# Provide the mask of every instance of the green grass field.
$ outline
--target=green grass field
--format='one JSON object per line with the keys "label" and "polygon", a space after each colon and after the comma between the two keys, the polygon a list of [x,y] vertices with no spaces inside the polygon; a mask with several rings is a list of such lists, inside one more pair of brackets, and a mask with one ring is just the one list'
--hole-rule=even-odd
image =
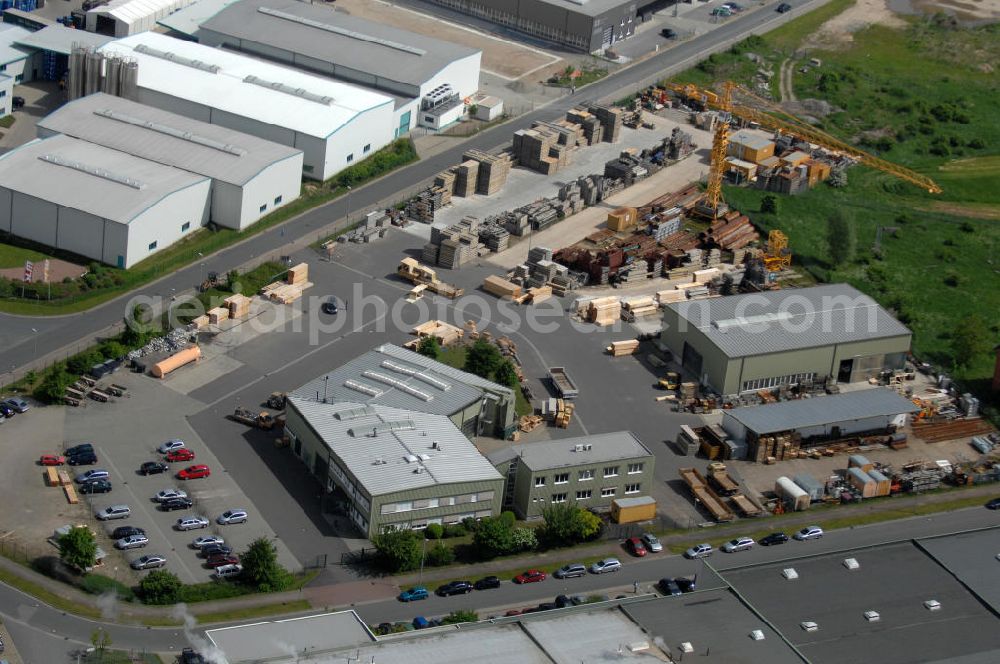
{"label": "green grass field", "polygon": [[26,260],[34,261],[43,261],[48,257],[44,254],[33,250],[0,243],[0,268],[10,268],[23,266]]}

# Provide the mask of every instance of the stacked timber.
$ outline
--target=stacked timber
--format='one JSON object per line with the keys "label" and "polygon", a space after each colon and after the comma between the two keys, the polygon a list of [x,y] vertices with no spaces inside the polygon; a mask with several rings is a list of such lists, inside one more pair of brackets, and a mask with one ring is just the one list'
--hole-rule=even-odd
{"label": "stacked timber", "polygon": [[600,121],[593,113],[581,108],[577,108],[567,111],[566,120],[581,127],[584,139],[587,145],[593,145],[603,140],[603,127]]}
{"label": "stacked timber", "polygon": [[223,300],[223,304],[229,309],[229,317],[232,319],[239,319],[246,318],[249,314],[251,299],[241,294],[235,294]]}
{"label": "stacked timber", "polygon": [[190,324],[194,328],[192,329],[198,330],[202,329],[210,324],[210,318],[206,315],[202,315],[193,319]]}
{"label": "stacked timber", "polygon": [[430,336],[436,338],[442,347],[451,345],[461,340],[466,332],[463,329],[440,320],[431,320],[417,326],[412,329],[411,333],[417,337],[412,343],[415,347],[421,338]]}
{"label": "stacked timber", "polygon": [[293,285],[308,282],[308,263],[301,263],[294,266],[288,270],[286,278],[287,283]]}
{"label": "stacked timber", "polygon": [[588,303],[587,320],[599,326],[606,326],[614,324],[620,319],[622,306],[619,299],[611,296],[592,299]]}
{"label": "stacked timber", "polygon": [[634,354],[638,348],[639,344],[639,340],[626,340],[622,341],[614,341],[606,349],[608,353],[614,357],[619,357]]}
{"label": "stacked timber", "polygon": [[633,321],[639,318],[650,315],[654,315],[658,313],[658,307],[657,303],[652,296],[637,296],[639,297],[628,298],[622,301],[622,318],[628,321]]}
{"label": "stacked timber", "polygon": [[434,181],[434,186],[439,187],[450,192],[454,192],[455,187],[455,183],[457,176],[456,169],[453,168],[442,172],[436,175]]}
{"label": "stacked timber", "polygon": [[207,314],[210,324],[217,325],[223,321],[229,319],[229,308],[219,306],[209,310]]}
{"label": "stacked timber", "polygon": [[527,290],[527,301],[532,304],[537,304],[552,297],[553,293],[553,290],[551,286],[541,286],[537,287],[532,287]]}
{"label": "stacked timber", "polygon": [[483,287],[485,291],[494,295],[502,299],[505,298],[512,300],[521,296],[522,292],[522,287],[496,275],[490,275],[484,280]]}
{"label": "stacked timber", "polygon": [[463,162],[456,168],[456,175],[454,183],[454,195],[461,197],[469,197],[475,194],[477,185],[479,168],[479,162],[470,159]]}
{"label": "stacked timber", "polygon": [[731,211],[718,220],[713,221],[707,233],[707,239],[711,242],[726,250],[742,249],[748,245],[759,240],[760,236],[746,215],[742,215],[735,211]]}
{"label": "stacked timber", "polygon": [[467,150],[463,156],[463,162],[474,161],[478,163],[476,187],[475,192],[480,195],[490,196],[501,190],[506,181],[513,164],[512,156],[506,152],[495,154],[488,153],[478,150]]}

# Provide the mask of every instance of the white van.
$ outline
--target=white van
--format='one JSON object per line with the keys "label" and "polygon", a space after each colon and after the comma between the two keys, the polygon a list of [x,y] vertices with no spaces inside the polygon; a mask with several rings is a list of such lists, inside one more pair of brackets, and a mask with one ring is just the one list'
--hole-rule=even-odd
{"label": "white van", "polygon": [[242,565],[238,564],[228,564],[216,568],[214,575],[218,578],[222,579],[235,577],[240,575],[243,570]]}

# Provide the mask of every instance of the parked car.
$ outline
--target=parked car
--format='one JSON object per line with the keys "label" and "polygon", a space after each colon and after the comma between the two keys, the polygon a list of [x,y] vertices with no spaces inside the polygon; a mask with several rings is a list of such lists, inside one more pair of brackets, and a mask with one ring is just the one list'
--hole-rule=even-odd
{"label": "parked car", "polygon": [[147,476],[153,474],[160,474],[165,472],[169,469],[168,465],[162,462],[151,461],[149,462],[145,462],[141,465],[139,470],[140,474]]}
{"label": "parked car", "polygon": [[323,312],[327,314],[334,315],[338,313],[338,307],[337,300],[335,296],[331,296],[321,304],[321,308]]}
{"label": "parked car", "polygon": [[113,505],[106,508],[95,513],[95,517],[99,520],[111,520],[128,518],[131,514],[130,506],[121,504],[119,505]]}
{"label": "parked car", "polygon": [[66,449],[64,454],[68,457],[86,453],[94,454],[94,449],[92,443],[81,443]]}
{"label": "parked car", "polygon": [[467,594],[472,592],[474,588],[473,584],[467,581],[453,581],[440,586],[435,591],[436,594],[443,597],[459,594]]}
{"label": "parked car", "polygon": [[620,571],[622,566],[620,561],[615,558],[606,558],[593,563],[590,567],[590,572],[596,574],[600,574]]}
{"label": "parked car", "polygon": [[188,516],[177,519],[175,526],[176,530],[183,531],[205,528],[210,525],[210,521],[204,517],[196,516]]}
{"label": "parked car", "polygon": [[743,11],[744,7],[735,2],[726,2],[720,6],[728,8],[731,12],[738,13]]}
{"label": "parked car", "polygon": [[238,577],[242,573],[243,569],[241,565],[237,564],[226,564],[216,568],[214,576],[221,579]]}
{"label": "parked car", "polygon": [[514,577],[512,582],[520,584],[534,583],[544,581],[547,577],[546,573],[542,571],[533,569],[524,572]]}
{"label": "parked car", "polygon": [[[30,409],[30,405],[24,399],[17,397],[12,397],[7,399],[4,403],[18,413],[25,413]],[[14,97],[16,107],[16,101],[19,97]],[[23,98],[22,100],[22,106],[23,104]]]}
{"label": "parked car", "polygon": [[109,474],[107,470],[99,469],[91,469],[75,477],[75,482],[80,483],[84,483],[97,480],[106,480],[109,478]]}
{"label": "parked car", "polygon": [[211,473],[210,469],[207,465],[201,464],[190,466],[178,472],[176,476],[181,480],[188,480],[209,477]]}
{"label": "parked car", "polygon": [[17,414],[15,410],[4,402],[0,402],[0,417],[5,418],[12,418],[16,414]]}
{"label": "parked car", "polygon": [[239,564],[240,560],[239,557],[233,554],[228,554],[220,553],[208,557],[206,561],[206,567],[215,568],[227,565],[232,565]]}
{"label": "parked car", "polygon": [[154,554],[152,555],[145,555],[133,560],[129,566],[136,570],[142,570],[163,567],[167,562],[164,556]]}
{"label": "parked car", "polygon": [[568,578],[581,577],[586,575],[586,567],[582,564],[574,563],[572,564],[567,564],[555,571],[554,576],[559,579],[564,579]]}
{"label": "parked car", "polygon": [[180,462],[189,461],[195,459],[195,453],[191,450],[187,448],[177,448],[179,449],[174,449],[166,453],[165,458],[166,462]]}
{"label": "parked car", "polygon": [[66,457],[51,453],[45,453],[40,456],[40,464],[43,466],[60,466],[66,463]]}
{"label": "parked car", "polygon": [[794,539],[801,541],[803,541],[821,538],[824,534],[822,529],[818,526],[807,526],[794,534]]}
{"label": "parked car", "polygon": [[116,548],[123,550],[135,548],[140,548],[145,546],[150,542],[146,535],[135,534],[119,539],[115,544]]}
{"label": "parked car", "polygon": [[245,510],[240,509],[228,510],[215,519],[217,523],[221,525],[226,525],[246,523],[248,518],[248,514]]}
{"label": "parked car", "polygon": [[206,535],[198,537],[193,540],[192,545],[193,548],[200,549],[203,547],[217,544],[220,545],[224,544],[224,540],[222,537],[214,535]]}
{"label": "parked car", "polygon": [[728,17],[732,16],[732,10],[725,6],[721,6],[714,8],[711,12],[712,16],[724,17]]}
{"label": "parked car", "polygon": [[756,542],[751,537],[738,537],[727,542],[721,547],[724,552],[731,553],[753,549],[752,548]]}
{"label": "parked car", "polygon": [[176,498],[188,498],[187,494],[183,491],[172,487],[159,491],[152,499],[157,502],[162,502]]}
{"label": "parked car", "polygon": [[12,96],[12,110],[19,110],[23,108],[26,104],[26,100],[21,96]]}
{"label": "parked car", "polygon": [[181,655],[180,664],[207,664],[207,660],[200,654],[191,648],[183,648]]}
{"label": "parked car", "polygon": [[626,548],[631,554],[637,557],[643,557],[647,555],[647,551],[641,539],[637,537],[633,537],[626,540]]}
{"label": "parked car", "polygon": [[417,601],[427,599],[429,594],[426,588],[422,586],[416,586],[403,591],[399,594],[398,599],[403,602]]}
{"label": "parked car", "polygon": [[644,533],[641,538],[647,550],[655,553],[662,552],[663,548],[662,544],[655,535],[648,533]]}
{"label": "parked car", "polygon": [[89,465],[96,464],[98,460],[96,454],[92,451],[88,452],[84,451],[71,455],[67,454],[66,460],[68,464],[72,466],[81,465]]}
{"label": "parked car", "polygon": [[683,593],[693,592],[696,587],[696,578],[680,577],[675,577],[674,581]]}
{"label": "parked car", "polygon": [[677,596],[682,594],[681,589],[674,579],[667,577],[663,577],[658,583],[659,590],[668,596]]}
{"label": "parked car", "polygon": [[170,499],[164,500],[160,502],[160,509],[164,511],[173,511],[192,508],[193,502],[190,498],[184,497],[176,497]]}
{"label": "parked car", "polygon": [[495,576],[487,576],[475,582],[474,586],[476,590],[482,590],[500,588],[501,582],[499,578]]}
{"label": "parked car", "polygon": [[225,555],[232,554],[233,550],[230,546],[223,544],[213,544],[204,546],[199,550],[199,555],[207,559],[215,555]]}
{"label": "parked car", "polygon": [[785,13],[791,10],[792,6],[787,3],[782,3],[777,6],[776,11],[779,13]]}
{"label": "parked car", "polygon": [[177,439],[173,439],[165,442],[157,448],[161,454],[165,454],[171,451],[187,447],[184,441]]}
{"label": "parked car", "polygon": [[713,554],[713,548],[710,544],[704,543],[693,546],[686,550],[684,554],[685,558],[693,559],[704,558]]}
{"label": "parked car", "polygon": [[996,510],[1000,509],[1000,498],[994,498],[986,503],[985,506],[988,509],[992,510]]}
{"label": "parked car", "polygon": [[774,532],[762,538],[757,542],[763,546],[779,545],[788,541],[789,537],[783,532]]}
{"label": "parked car", "polygon": [[145,532],[143,528],[134,526],[122,526],[115,528],[111,535],[111,539],[118,540],[133,535],[145,535]]}
{"label": "parked car", "polygon": [[107,480],[94,480],[92,481],[83,483],[78,487],[77,491],[82,494],[109,493],[113,488],[111,482]]}
{"label": "parked car", "polygon": [[677,34],[675,30],[670,28],[665,28],[660,31],[661,36],[667,39],[671,39],[676,38]]}

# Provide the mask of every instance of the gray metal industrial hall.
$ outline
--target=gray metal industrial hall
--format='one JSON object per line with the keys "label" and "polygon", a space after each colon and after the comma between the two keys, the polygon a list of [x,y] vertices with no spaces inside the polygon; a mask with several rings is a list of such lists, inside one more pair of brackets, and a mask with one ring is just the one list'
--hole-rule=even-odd
{"label": "gray metal industrial hall", "polygon": [[886,370],[903,369],[913,333],[871,298],[845,283],[808,288],[782,290],[668,304],[664,309],[661,340],[681,363],[685,370],[697,377],[702,384],[720,394],[727,395],[832,379],[842,384],[864,381]]}

